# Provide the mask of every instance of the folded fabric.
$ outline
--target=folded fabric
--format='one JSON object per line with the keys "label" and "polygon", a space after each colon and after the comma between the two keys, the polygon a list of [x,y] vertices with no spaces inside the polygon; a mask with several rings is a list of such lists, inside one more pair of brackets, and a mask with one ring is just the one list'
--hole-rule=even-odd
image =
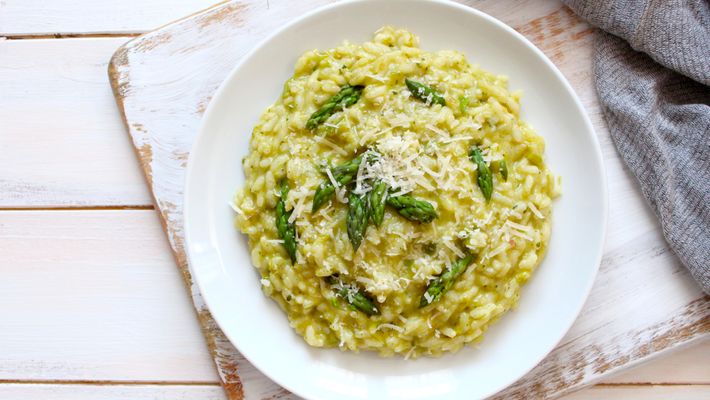
{"label": "folded fabric", "polygon": [[710,294],[710,86],[710,26],[710,4],[705,0],[562,0],[577,14],[602,30],[596,37],[594,63],[596,87],[606,120],[618,151],[638,180],[643,194],[657,215],[668,243],[705,292]]}

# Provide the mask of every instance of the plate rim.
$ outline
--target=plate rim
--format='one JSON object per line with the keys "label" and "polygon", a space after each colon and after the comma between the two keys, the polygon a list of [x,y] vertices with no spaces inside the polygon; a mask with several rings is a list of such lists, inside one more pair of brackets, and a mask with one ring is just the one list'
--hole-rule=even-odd
{"label": "plate rim", "polygon": [[[542,51],[523,35],[502,21],[474,7],[449,0],[407,0],[413,3],[433,3],[439,6],[455,8],[460,12],[471,14],[497,26],[522,43],[536,55],[555,76],[571,96],[575,106],[581,114],[583,123],[592,137],[592,149],[594,156],[600,167],[599,175],[601,187],[601,229],[598,248],[594,262],[594,270],[584,288],[582,299],[572,318],[559,333],[552,345],[528,368],[518,374],[505,385],[489,390],[482,398],[496,394],[517,382],[538,365],[556,348],[578,318],[581,311],[586,303],[599,271],[607,238],[609,201],[607,172],[599,138],[586,110],[575,90],[559,69]],[[196,162],[193,149],[197,148],[205,139],[207,122],[215,111],[215,106],[227,90],[228,84],[256,52],[278,36],[292,27],[323,12],[355,3],[371,3],[390,0],[342,0],[337,2],[314,8],[286,22],[258,42],[238,60],[216,90],[202,116],[198,132],[191,146],[184,179],[183,208],[182,216],[185,239],[185,251],[190,272],[201,293],[204,293],[205,281],[200,278],[200,274],[195,274],[193,266],[194,261],[190,237],[189,201]],[[218,316],[213,313],[213,318],[224,334],[244,358],[273,382],[299,396],[309,399],[318,399],[322,398],[294,388],[271,375],[268,369],[242,352],[237,344],[223,327]],[[202,295],[202,299],[209,310],[211,309],[207,296]],[[251,260],[247,261],[253,265]]]}

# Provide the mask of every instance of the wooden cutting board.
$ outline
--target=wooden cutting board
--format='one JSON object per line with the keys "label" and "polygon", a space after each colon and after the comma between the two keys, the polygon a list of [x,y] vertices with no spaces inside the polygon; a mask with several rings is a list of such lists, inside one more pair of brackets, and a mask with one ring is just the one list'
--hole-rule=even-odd
{"label": "wooden cutting board", "polygon": [[[703,295],[665,243],[655,218],[643,200],[633,178],[622,164],[613,146],[593,88],[591,56],[594,33],[592,28],[580,20],[557,1],[539,0],[471,0],[461,2],[495,16],[520,32],[545,52],[569,79],[591,117],[601,144],[609,176],[610,220],[604,257],[595,286],[576,323],[554,351],[526,376],[495,397],[500,399],[554,397],[576,390],[645,360],[710,335],[710,296]],[[269,1],[249,0],[223,3],[134,39],[118,49],[111,60],[109,73],[116,100],[144,171],[187,288],[192,297],[203,332],[229,399],[278,399],[295,397],[260,373],[236,351],[220,330],[207,309],[198,288],[193,282],[185,254],[182,216],[184,179],[188,155],[202,116],[215,90],[240,58],[261,39],[286,22],[331,0]]]}

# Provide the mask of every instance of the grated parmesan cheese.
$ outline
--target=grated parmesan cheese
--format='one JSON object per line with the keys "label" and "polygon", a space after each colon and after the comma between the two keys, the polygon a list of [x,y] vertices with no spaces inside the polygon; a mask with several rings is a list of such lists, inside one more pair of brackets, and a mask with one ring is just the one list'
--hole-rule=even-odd
{"label": "grated parmesan cheese", "polygon": [[511,230],[510,232],[512,235],[520,237],[528,241],[533,241],[533,238],[529,235],[524,232],[523,232],[516,230]]}
{"label": "grated parmesan cheese", "polygon": [[505,250],[507,246],[506,247],[506,243],[503,243],[495,249],[486,255],[486,258],[489,259],[494,257]]}
{"label": "grated parmesan cheese", "polygon": [[544,216],[537,208],[532,202],[528,202],[527,205],[528,207],[534,215],[540,219],[544,219]]}
{"label": "grated parmesan cheese", "polygon": [[298,199],[288,220],[289,223],[293,223],[297,218],[301,216],[302,213],[305,208],[305,196],[300,196]]}
{"label": "grated parmesan cheese", "polygon": [[416,348],[415,346],[412,346],[408,352],[406,354],[404,358],[406,360],[407,360],[411,357],[414,352]]}
{"label": "grated parmesan cheese", "polygon": [[464,257],[466,255],[452,242],[452,238],[449,236],[443,236],[442,239],[443,244],[453,252],[456,256],[460,257]]}
{"label": "grated parmesan cheese", "polygon": [[427,292],[424,293],[425,300],[426,298],[427,303],[431,303],[433,299],[433,296]]}
{"label": "grated parmesan cheese", "polygon": [[471,136],[457,136],[459,137],[454,137],[446,139],[442,139],[441,142],[446,144],[454,142],[461,141],[473,140],[474,138]]}
{"label": "grated parmesan cheese", "polygon": [[229,205],[232,209],[234,211],[238,214],[243,216],[245,215],[243,211],[233,202],[229,201],[231,202],[228,202]]}
{"label": "grated parmesan cheese", "polygon": [[392,324],[388,323],[384,323],[379,325],[378,326],[375,330],[378,331],[384,328],[386,328],[394,330],[401,333],[405,331],[404,330],[402,327]]}
{"label": "grated parmesan cheese", "polygon": [[534,230],[529,226],[523,225],[507,220],[505,224],[517,230],[528,233],[530,233]]}
{"label": "grated parmesan cheese", "polygon": [[348,154],[343,148],[328,140],[322,137],[315,135],[313,137],[315,141],[328,147],[340,154],[344,156]]}

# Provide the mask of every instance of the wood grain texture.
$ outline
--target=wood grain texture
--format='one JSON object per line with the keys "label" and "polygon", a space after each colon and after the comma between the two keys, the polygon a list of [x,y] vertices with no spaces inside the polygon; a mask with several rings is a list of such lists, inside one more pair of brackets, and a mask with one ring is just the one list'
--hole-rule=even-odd
{"label": "wood grain texture", "polygon": [[[73,35],[119,34],[143,33],[213,5],[220,2],[219,0],[153,0],[140,2],[104,0],[57,0],[50,2],[39,0],[2,0],[0,4],[0,36]],[[492,0],[467,0],[461,2],[474,6],[502,12],[510,9],[511,15],[509,20],[513,25],[529,19],[518,10],[530,10],[528,3],[532,0],[521,0],[511,3]],[[250,0],[249,3],[264,9],[287,6],[293,0]],[[558,8],[555,2],[549,3],[536,3],[536,13],[546,14]]]}
{"label": "wood grain texture", "polygon": [[[700,291],[664,242],[658,226],[635,185],[632,177],[620,162],[609,137],[591,82],[591,28],[558,3],[530,0],[523,2],[468,2],[513,26],[539,46],[565,74],[581,98],[592,119],[602,146],[610,182],[610,223],[605,255],[595,287],[576,323],[557,348],[529,374],[496,397],[502,399],[558,396],[570,392],[669,350],[700,340],[710,332],[710,299]],[[110,72],[117,99],[165,224],[183,274],[190,289],[211,349],[230,398],[241,398],[240,387],[249,385],[253,367],[239,356],[216,327],[190,278],[184,254],[181,214],[182,186],[186,157],[203,112],[213,92],[237,60],[256,42],[275,27],[307,9],[328,1],[310,0],[290,4],[288,8],[278,3],[264,10],[257,2],[228,3],[136,39],[120,49],[114,57]],[[274,384],[263,388],[262,397],[280,398],[287,395]],[[237,381],[237,370],[243,380]]]}
{"label": "wood grain texture", "polygon": [[660,357],[649,363],[632,368],[608,379],[603,382],[609,384],[668,384],[701,384],[710,385],[710,338],[706,337],[702,342],[685,348],[667,356]]}
{"label": "wood grain texture", "polygon": [[0,399],[28,399],[61,400],[153,400],[225,400],[224,392],[218,384],[210,385],[120,385],[60,384],[0,384]]}
{"label": "wood grain texture", "polygon": [[40,0],[2,0],[0,4],[0,36],[32,35],[66,35],[112,33],[142,33],[215,4],[220,0],[155,0],[139,2],[106,0],[56,0],[52,1]]}
{"label": "wood grain texture", "polygon": [[628,386],[624,387],[612,386],[604,386],[594,387],[584,391],[579,392],[563,398],[562,400],[626,400],[698,400],[710,398],[710,385],[679,385],[675,386]]}
{"label": "wood grain texture", "polygon": [[[127,400],[225,400],[224,391],[217,385],[212,386],[200,385],[120,385],[56,384],[0,384],[0,398],[7,399],[79,400]],[[679,400],[692,400],[707,399],[710,395],[710,385],[676,385],[672,386],[608,386],[594,387],[560,399],[563,400],[666,400],[670,399]]]}
{"label": "wood grain texture", "polygon": [[210,357],[204,349],[204,341],[171,254],[156,212],[151,210],[125,211],[0,211],[0,277],[0,327],[0,380],[62,380],[196,382],[217,382]]}
{"label": "wood grain texture", "polygon": [[132,206],[144,206],[152,204],[139,168],[115,106],[105,71],[111,55],[127,38],[112,39],[39,40],[25,41],[0,40],[0,140],[0,208],[25,207]]}

